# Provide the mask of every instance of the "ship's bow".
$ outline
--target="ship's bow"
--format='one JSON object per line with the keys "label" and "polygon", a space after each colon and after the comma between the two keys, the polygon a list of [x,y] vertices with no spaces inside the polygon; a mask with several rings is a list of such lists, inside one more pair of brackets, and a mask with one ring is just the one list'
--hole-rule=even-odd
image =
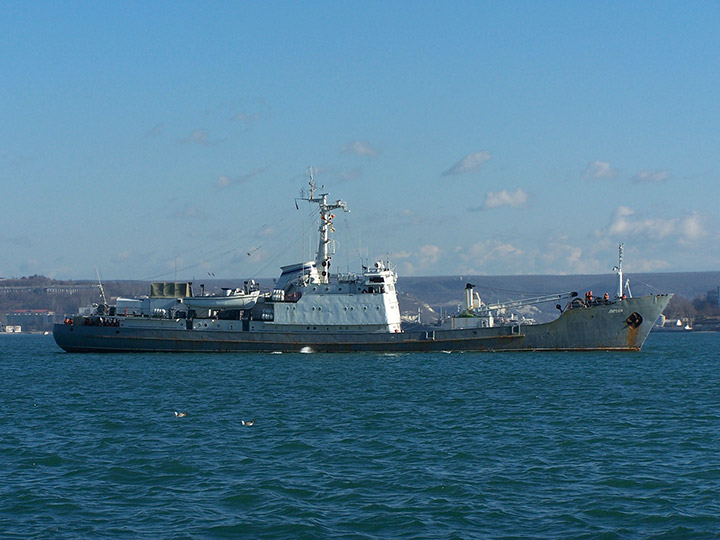
{"label": "ship's bow", "polygon": [[671,299],[674,294],[664,294],[660,295],[652,295],[629,299],[622,301],[627,304],[625,313],[622,315],[628,314],[625,319],[626,327],[627,344],[629,348],[633,348],[640,349]]}

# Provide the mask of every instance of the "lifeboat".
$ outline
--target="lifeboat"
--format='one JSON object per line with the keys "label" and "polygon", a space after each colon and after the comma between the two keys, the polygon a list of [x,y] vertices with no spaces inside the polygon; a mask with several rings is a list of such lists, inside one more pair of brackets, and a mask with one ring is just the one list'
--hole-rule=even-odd
{"label": "lifeboat", "polygon": [[183,304],[192,309],[197,309],[218,310],[229,309],[246,310],[254,307],[260,294],[258,290],[249,292],[245,292],[241,290],[235,290],[223,295],[215,295],[186,297],[182,299]]}

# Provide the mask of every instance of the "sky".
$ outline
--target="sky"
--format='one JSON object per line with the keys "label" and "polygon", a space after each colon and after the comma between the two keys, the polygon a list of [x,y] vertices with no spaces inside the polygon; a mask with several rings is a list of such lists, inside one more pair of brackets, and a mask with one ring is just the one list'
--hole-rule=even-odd
{"label": "sky", "polygon": [[314,258],[318,218],[310,205],[299,200],[310,166],[330,200],[344,199],[351,212],[335,215],[334,270],[357,271],[363,263],[389,259],[400,276],[611,273],[623,241],[626,272],[716,271],[720,265],[720,31],[720,2],[665,2],[409,2],[81,1],[9,2],[0,3],[0,278],[41,274],[58,279],[94,279],[97,268],[104,279],[178,279],[276,277],[280,266]]}

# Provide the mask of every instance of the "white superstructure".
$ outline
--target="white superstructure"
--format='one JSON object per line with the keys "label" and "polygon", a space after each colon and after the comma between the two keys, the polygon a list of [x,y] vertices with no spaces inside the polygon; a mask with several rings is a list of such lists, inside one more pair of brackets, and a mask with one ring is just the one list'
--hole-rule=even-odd
{"label": "white superstructure", "polygon": [[330,274],[331,258],[328,247],[333,226],[334,210],[348,211],[345,201],[327,202],[327,193],[316,193],[317,189],[311,173],[309,193],[301,199],[319,206],[319,242],[315,260],[284,267],[272,294],[260,299],[251,312],[250,330],[359,332],[401,332],[401,320],[395,285],[397,280],[395,272],[384,262],[378,261],[372,266],[363,268],[362,274]]}
{"label": "white superstructure", "polygon": [[266,328],[272,327],[281,330],[309,330],[401,332],[400,311],[395,286],[397,275],[379,260],[373,267],[365,269],[361,275],[349,274],[330,276],[327,270],[325,276],[318,276],[318,272],[313,272],[314,263],[307,263],[303,266],[306,270],[293,281],[281,280],[278,285],[284,282],[282,301],[269,302],[265,300],[265,306],[272,306],[273,314],[272,322],[266,323]]}

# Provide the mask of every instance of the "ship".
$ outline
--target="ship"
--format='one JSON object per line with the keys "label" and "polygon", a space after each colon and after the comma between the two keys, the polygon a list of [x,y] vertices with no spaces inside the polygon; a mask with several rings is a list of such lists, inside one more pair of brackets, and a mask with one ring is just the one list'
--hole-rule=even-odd
{"label": "ship", "polygon": [[[578,351],[639,351],[673,294],[660,294],[632,297],[623,283],[623,244],[619,245],[618,290],[614,297],[595,298],[589,291],[583,297],[574,292],[560,293],[521,301],[489,304],[483,302],[470,282],[464,289],[464,308],[454,315],[428,325],[403,323],[396,289],[397,275],[388,260],[366,265],[357,273],[331,272],[333,220],[336,212],[349,212],[347,203],[341,200],[330,202],[310,173],[309,188],[298,199],[318,207],[319,239],[315,259],[281,267],[281,274],[271,289],[263,292],[254,280],[246,280],[242,288],[227,288],[219,295],[193,294],[191,283],[163,282],[151,283],[150,295],[139,298],[118,298],[114,306],[109,306],[105,299],[90,314],[68,317],[53,327],[53,336],[58,346],[68,352],[189,352],[340,353],[371,352],[394,353],[417,352]],[[562,301],[556,305],[559,313],[551,322],[538,323],[499,315],[522,304]]]}

